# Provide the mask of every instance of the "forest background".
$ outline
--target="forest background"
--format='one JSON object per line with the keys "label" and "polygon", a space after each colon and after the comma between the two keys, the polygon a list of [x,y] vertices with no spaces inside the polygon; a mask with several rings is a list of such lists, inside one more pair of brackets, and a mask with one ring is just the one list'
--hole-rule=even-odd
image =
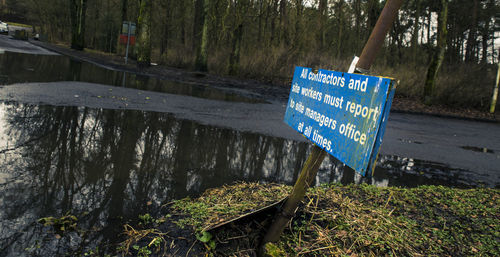
{"label": "forest background", "polygon": [[[153,62],[168,66],[206,71],[216,74],[256,79],[268,83],[289,87],[294,66],[302,66],[343,71],[348,67],[354,55],[359,55],[385,3],[378,0],[158,0],[0,0],[0,19],[33,25],[35,32],[44,35],[50,42],[68,44],[77,49],[87,48],[105,52],[124,54],[124,47],[118,43],[122,21],[132,21],[138,24],[138,41],[133,55],[141,64]],[[439,48],[439,34],[443,35],[444,58],[429,102],[459,108],[469,108],[484,111],[488,110],[498,68],[496,64],[500,58],[500,3],[495,0],[406,0],[396,20],[372,69],[370,74],[394,77],[401,81],[395,97],[423,100],[424,86],[429,65]],[[446,15],[443,30],[438,29],[442,15]],[[447,3],[447,13],[443,12],[443,3]]]}

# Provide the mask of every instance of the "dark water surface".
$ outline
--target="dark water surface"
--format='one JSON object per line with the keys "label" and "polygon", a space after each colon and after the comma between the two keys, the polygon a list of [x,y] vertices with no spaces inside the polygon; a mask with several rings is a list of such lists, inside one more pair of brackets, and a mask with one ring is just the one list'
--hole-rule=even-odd
{"label": "dark water surface", "polygon": [[[0,252],[2,256],[39,254],[40,256],[57,255],[67,251],[76,252],[94,248],[97,244],[112,245],[122,231],[122,224],[129,220],[135,220],[139,215],[153,211],[152,207],[187,196],[195,196],[209,188],[240,181],[276,182],[289,184],[293,183],[309,152],[309,145],[288,140],[241,132],[198,124],[192,121],[175,119],[170,114],[124,110],[109,110],[80,107],[63,107],[26,105],[14,103],[1,103],[0,111]],[[323,164],[317,178],[317,183],[339,182],[344,183],[365,182],[381,186],[415,186],[425,184],[439,184],[462,187],[478,186],[474,181],[467,181],[467,171],[455,170],[436,164],[410,159],[384,155],[380,160],[374,177],[370,179],[362,178],[332,158],[328,158]],[[59,217],[69,213],[79,216],[78,226],[90,230],[84,237],[74,233],[59,239],[35,221],[40,218],[50,216]]]}
{"label": "dark water surface", "polygon": [[172,94],[186,95],[215,100],[254,103],[259,103],[266,102],[254,95],[243,96],[240,91],[239,93],[207,86],[202,84],[163,80],[147,76],[107,69],[93,64],[72,59],[66,56],[58,55],[38,55],[8,52],[0,54],[0,85],[4,85],[17,83],[36,82],[77,81],[110,85]]}
{"label": "dark water surface", "polygon": [[[123,229],[122,225],[129,221],[135,222],[140,214],[150,213],[154,216],[160,206],[174,199],[197,195],[209,188],[241,181],[275,182],[293,184],[310,150],[310,144],[205,125],[188,120],[176,119],[170,114],[143,111],[98,109],[83,107],[62,107],[0,102],[0,256],[54,256],[82,254],[97,248],[112,253]],[[40,56],[5,52],[0,55],[0,85],[27,82],[45,82],[73,80],[120,86],[220,100],[242,102],[260,102],[255,98],[201,85],[171,82],[106,69],[91,64],[75,61],[63,56]],[[373,178],[363,178],[331,157],[327,157],[316,178],[316,184],[338,182],[345,184],[363,182],[380,186],[399,186],[410,187],[429,184],[459,187],[498,186],[498,181],[477,182],[473,172],[451,168],[441,164],[395,156],[381,156]],[[60,238],[36,221],[43,217],[60,217],[71,213],[78,217],[78,225],[85,233],[69,232]]]}

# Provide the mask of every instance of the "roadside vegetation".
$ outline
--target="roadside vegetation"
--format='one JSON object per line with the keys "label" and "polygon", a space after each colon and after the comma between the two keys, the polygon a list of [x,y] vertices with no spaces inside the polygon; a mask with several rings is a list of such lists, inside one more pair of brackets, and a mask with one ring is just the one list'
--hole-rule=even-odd
{"label": "roadside vegetation", "polygon": [[[471,189],[456,189],[440,186],[423,186],[415,188],[379,188],[365,184],[344,186],[335,184],[311,188],[295,217],[277,244],[268,245],[267,250],[271,256],[472,256],[500,256],[500,190],[483,188]],[[148,216],[149,222],[138,225],[142,229],[134,229],[129,224],[125,228],[126,239],[120,249],[125,253],[145,256],[145,252],[152,255],[160,255],[179,251],[185,254],[216,256],[253,256],[266,226],[270,219],[270,215],[260,215],[211,230],[209,228],[216,224],[258,209],[280,199],[286,195],[290,187],[273,184],[240,183],[235,185],[208,190],[196,199],[187,198],[175,201],[168,205],[168,214],[156,220]],[[184,230],[182,238],[194,243],[185,244],[183,251],[174,244],[180,240],[171,236]]]}

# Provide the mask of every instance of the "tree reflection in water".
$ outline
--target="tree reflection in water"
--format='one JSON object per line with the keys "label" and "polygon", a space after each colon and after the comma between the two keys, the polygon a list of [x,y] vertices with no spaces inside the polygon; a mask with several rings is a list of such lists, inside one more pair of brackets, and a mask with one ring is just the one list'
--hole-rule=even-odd
{"label": "tree reflection in water", "polygon": [[[290,183],[295,179],[297,167],[301,166],[307,156],[308,144],[197,124],[191,121],[175,119],[171,115],[151,112],[94,109],[82,107],[64,107],[5,104],[2,107],[0,149],[5,149],[0,157],[1,183],[0,189],[1,245],[2,253],[23,253],[25,248],[35,245],[43,240],[54,248],[37,250],[52,254],[61,254],[69,250],[88,249],[94,247],[96,242],[111,243],[122,230],[121,224],[170,200],[197,194],[208,188],[239,181],[272,181]],[[70,213],[80,216],[79,227],[99,231],[94,233],[87,233],[85,237],[65,236],[58,240],[43,232],[45,228],[35,223],[38,218],[48,216],[60,216]]]}
{"label": "tree reflection in water", "polygon": [[[147,212],[153,214],[164,203],[187,196],[194,196],[209,188],[240,181],[276,182],[290,184],[295,181],[310,149],[310,144],[199,124],[192,121],[177,119],[168,114],[127,110],[110,110],[81,107],[62,107],[27,105],[12,103],[0,104],[0,256],[27,254],[45,256],[92,249],[99,245],[101,249],[114,244],[122,231],[122,224]],[[459,186],[470,186],[463,178],[469,175],[466,171],[445,170],[442,166],[417,160],[392,156],[381,156],[373,179],[362,178],[330,156],[323,162],[315,183],[340,182],[344,184],[366,182],[377,185],[415,186],[423,184],[437,184]],[[59,217],[69,213],[79,216],[78,226],[87,231],[83,236],[74,232],[57,239],[42,226],[35,222],[38,218],[50,216]],[[37,249],[40,244],[45,247]]]}

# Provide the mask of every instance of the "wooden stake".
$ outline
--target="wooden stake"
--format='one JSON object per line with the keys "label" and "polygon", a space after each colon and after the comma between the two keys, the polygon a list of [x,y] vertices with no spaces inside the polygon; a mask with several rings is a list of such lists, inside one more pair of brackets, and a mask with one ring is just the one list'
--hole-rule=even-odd
{"label": "wooden stake", "polygon": [[282,208],[281,212],[277,214],[274,221],[268,231],[263,240],[263,242],[275,242],[278,240],[286,225],[293,217],[298,206],[304,197],[310,185],[313,183],[320,166],[326,156],[327,152],[314,144],[312,151],[303,167],[290,195]]}

